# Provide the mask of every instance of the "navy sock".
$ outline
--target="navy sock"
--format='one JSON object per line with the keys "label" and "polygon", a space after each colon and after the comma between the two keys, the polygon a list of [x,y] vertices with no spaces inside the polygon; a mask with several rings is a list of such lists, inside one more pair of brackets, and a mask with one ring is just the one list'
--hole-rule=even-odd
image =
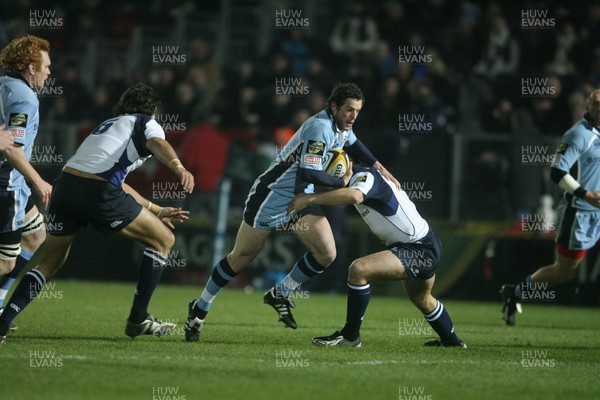
{"label": "navy sock", "polygon": [[194,316],[204,320],[214,299],[217,295],[237,274],[232,269],[228,262],[226,257],[217,263],[214,267],[202,293],[200,298],[197,301],[196,306],[193,310]]}
{"label": "navy sock", "polygon": [[326,268],[326,266],[321,266],[311,253],[305,253],[296,263],[288,275],[280,282],[275,285],[275,294],[288,298],[291,292],[295,290],[303,283],[314,276],[323,272]]}
{"label": "navy sock", "polygon": [[14,319],[38,294],[42,289],[46,282],[46,279],[42,273],[36,269],[34,269],[25,274],[17,286],[0,318],[0,336],[4,336],[7,334],[9,326]]}
{"label": "navy sock", "polygon": [[448,313],[441,302],[438,301],[437,306],[429,313],[423,313],[425,318],[433,329],[439,336],[443,345],[454,345],[460,343],[460,340],[455,333],[452,321]]}
{"label": "navy sock", "polygon": [[152,295],[161,278],[166,262],[166,258],[159,252],[150,248],[146,248],[144,252],[140,263],[138,281],[130,314],[128,320],[134,323],[140,323],[146,319],[148,313],[147,309]]}
{"label": "navy sock", "polygon": [[346,323],[341,332],[346,340],[353,341],[357,339],[360,335],[360,329],[370,298],[371,293],[370,290],[370,284],[358,286],[348,283],[347,312]]}
{"label": "navy sock", "polygon": [[27,264],[33,255],[22,248],[21,252],[17,258],[15,264],[15,266],[11,272],[1,277],[0,278],[0,307],[1,309],[4,305],[5,298],[13,284]]}

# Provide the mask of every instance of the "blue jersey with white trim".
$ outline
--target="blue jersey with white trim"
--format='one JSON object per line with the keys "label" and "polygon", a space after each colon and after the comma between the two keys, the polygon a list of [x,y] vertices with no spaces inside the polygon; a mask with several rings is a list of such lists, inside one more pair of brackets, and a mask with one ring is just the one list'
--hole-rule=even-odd
{"label": "blue jersey with white trim", "polygon": [[165,135],[161,126],[152,118],[146,115],[138,114],[127,114],[106,120],[93,130],[91,134],[85,139],[76,152],[67,162],[66,166],[101,177],[117,186],[121,186],[127,174],[138,167],[153,154],[145,148],[146,142],[153,138],[165,139]]}
{"label": "blue jersey with white trim", "polygon": [[342,131],[337,128],[332,116],[324,110],[306,120],[290,139],[266,171],[257,179],[252,188],[250,194],[254,193],[258,190],[264,190],[268,189],[283,196],[293,197],[295,193],[305,192],[310,193],[314,190],[314,185],[299,179],[297,173],[299,167],[312,170],[323,171],[322,163],[325,154],[328,150],[341,148],[354,144],[357,139],[352,129],[348,131]]}
{"label": "blue jersey with white trim", "polygon": [[379,171],[371,167],[357,167],[348,187],[360,190],[365,196],[364,202],[354,205],[361,216],[369,226],[374,234],[388,246],[397,243],[413,243],[423,238],[429,231],[429,225],[418,212],[415,205],[409,198],[405,191],[397,189],[393,183],[383,177]]}
{"label": "blue jersey with white trim", "polygon": [[[4,124],[6,129],[10,131],[13,135],[14,143],[22,145],[28,161],[31,156],[33,144],[38,131],[39,121],[39,101],[36,93],[25,79],[19,76],[15,75],[13,76],[4,76],[0,77],[0,124]],[[9,163],[3,155],[0,155],[0,189],[4,189],[10,191],[14,191],[26,184],[24,177]]]}
{"label": "blue jersey with white trim", "polygon": [[[587,191],[595,191],[600,190],[600,131],[589,122],[587,118],[583,118],[569,129],[564,135],[556,151],[552,165],[554,167],[571,174]],[[578,209],[583,210],[597,211],[598,209],[582,199],[565,192],[565,199],[571,202],[572,206]]]}

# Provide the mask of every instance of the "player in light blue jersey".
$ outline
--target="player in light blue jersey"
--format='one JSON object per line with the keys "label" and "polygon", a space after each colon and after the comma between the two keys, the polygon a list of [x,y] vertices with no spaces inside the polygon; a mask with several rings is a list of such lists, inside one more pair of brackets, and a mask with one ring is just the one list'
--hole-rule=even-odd
{"label": "player in light blue jersey", "polygon": [[265,294],[264,302],[276,310],[281,322],[295,330],[297,326],[290,310],[295,305],[289,298],[290,293],[305,281],[322,272],[336,257],[335,243],[331,228],[325,216],[317,209],[312,209],[292,220],[287,210],[288,205],[297,193],[313,192],[315,185],[330,187],[344,187],[350,178],[351,171],[343,178],[332,177],[322,170],[322,160],[328,150],[342,148],[354,158],[377,169],[399,186],[398,182],[377,160],[355,134],[352,129],[364,102],[364,96],[360,88],[351,83],[341,83],[335,87],[327,100],[325,109],[306,120],[288,142],[267,170],[257,178],[247,197],[242,223],[238,231],[233,250],[215,265],[199,299],[191,301],[188,306],[188,318],[185,328],[186,341],[198,341],[200,331],[214,298],[230,281],[258,255],[272,230],[292,225],[291,231],[308,250],[295,264],[288,275]]}
{"label": "player in light blue jersey", "polygon": [[45,239],[45,233],[43,218],[32,199],[29,184],[38,197],[44,207],[47,207],[52,189],[51,185],[44,181],[31,165],[29,161],[39,125],[39,103],[36,92],[43,88],[50,71],[49,43],[44,39],[31,35],[12,40],[0,53],[0,64],[8,75],[0,77],[0,121],[13,136],[14,143],[4,151],[0,157],[0,315],[3,311],[4,300],[10,287],[36,251]]}
{"label": "player in light blue jersey", "polygon": [[551,178],[566,193],[557,209],[556,240],[556,258],[554,263],[543,267],[526,277],[525,281],[515,285],[502,285],[501,292],[503,305],[502,309],[503,317],[509,326],[514,326],[516,313],[521,311],[521,302],[538,299],[553,286],[565,283],[575,278],[577,270],[588,249],[592,248],[600,238],[600,89],[596,89],[588,97],[586,103],[586,115],[565,133],[556,151],[551,170]]}
{"label": "player in light blue jersey", "polygon": [[125,176],[151,156],[169,167],[177,178],[184,191],[191,192],[194,186],[194,178],[183,166],[172,147],[165,139],[164,131],[153,117],[159,101],[152,88],[142,84],[137,84],[128,88],[121,97],[113,112],[115,117],[104,121],[87,137],[67,163],[55,184],[48,212],[53,218],[44,252],[38,265],[22,277],[0,318],[0,343],[4,342],[11,322],[34,299],[44,286],[64,265],[77,232],[89,224],[105,234],[115,233],[137,241],[145,246],[138,270],[138,280],[129,316],[126,322],[125,333],[132,338],[141,335],[161,335],[171,332],[176,324],[155,319],[147,310],[152,295],[159,281],[175,239],[169,228],[173,228],[172,222],[181,222],[187,219],[188,212],[180,208],[160,207],[147,200],[124,182]]}
{"label": "player in light blue jersey", "polygon": [[436,233],[421,216],[407,194],[381,175],[381,173],[373,168],[360,166],[356,168],[348,187],[317,194],[299,194],[288,207],[291,214],[301,212],[311,206],[354,205],[358,212],[374,233],[387,246],[386,250],[365,256],[353,261],[348,270],[348,292],[346,325],[331,335],[313,338],[313,344],[318,346],[361,347],[360,328],[371,296],[370,280],[402,280],[409,298],[441,338],[424,343],[428,346],[467,347],[456,335],[452,321],[444,306],[431,293],[435,280],[435,272],[439,264],[442,252],[442,245]]}

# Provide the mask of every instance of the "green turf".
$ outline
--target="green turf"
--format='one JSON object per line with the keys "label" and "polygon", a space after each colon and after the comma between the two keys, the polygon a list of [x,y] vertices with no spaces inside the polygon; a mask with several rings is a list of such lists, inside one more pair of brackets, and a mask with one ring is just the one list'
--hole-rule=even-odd
{"label": "green turf", "polygon": [[515,328],[505,327],[500,317],[499,304],[448,301],[444,303],[454,320],[457,333],[469,345],[469,349],[424,348],[428,325],[419,326],[423,316],[404,299],[373,297],[362,330],[363,348],[316,348],[309,342],[313,336],[329,334],[341,327],[345,316],[345,297],[311,294],[305,299],[299,299],[294,313],[299,325],[297,330],[284,329],[271,308],[263,304],[260,293],[248,294],[235,290],[225,290],[214,304],[200,343],[184,343],[181,326],[185,320],[187,301],[200,293],[198,288],[162,285],[155,294],[151,310],[156,316],[179,321],[179,330],[172,336],[129,339],[122,333],[133,292],[134,284],[72,282],[58,280],[18,318],[19,329],[0,348],[0,399],[179,399],[403,399],[426,400],[471,399],[598,399],[600,395],[600,310],[539,305],[527,305]]}

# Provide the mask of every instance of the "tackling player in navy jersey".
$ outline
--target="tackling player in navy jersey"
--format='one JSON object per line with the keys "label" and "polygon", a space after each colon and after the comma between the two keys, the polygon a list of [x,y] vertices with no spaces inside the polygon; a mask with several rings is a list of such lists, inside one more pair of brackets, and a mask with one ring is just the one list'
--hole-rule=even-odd
{"label": "tackling player in navy jersey", "polygon": [[125,91],[113,111],[115,117],[103,122],[87,137],[72,157],[67,162],[55,184],[50,203],[49,214],[53,216],[53,226],[49,233],[43,256],[37,267],[25,274],[10,299],[4,312],[0,318],[0,342],[4,341],[11,322],[39,293],[47,281],[55,275],[65,262],[76,233],[89,223],[104,234],[115,233],[138,241],[146,246],[139,267],[139,276],[131,310],[126,323],[125,333],[132,338],[141,335],[162,335],[174,330],[175,324],[158,321],[147,310],[152,294],[158,283],[168,254],[174,243],[174,234],[168,229],[173,227],[172,222],[183,222],[189,213],[178,208],[166,207],[162,208],[148,201],[124,182],[126,175],[153,155],[172,170],[186,192],[192,192],[194,185],[193,176],[184,168],[170,144],[165,141],[164,131],[153,118],[159,101],[152,88],[142,84],[132,86]]}
{"label": "tackling player in navy jersey", "polygon": [[586,103],[586,113],[583,118],[567,131],[564,135],[554,157],[551,170],[551,178],[565,192],[562,200],[557,209],[556,242],[556,258],[554,263],[543,267],[526,277],[525,281],[515,285],[502,285],[501,292],[503,304],[502,311],[504,319],[509,326],[514,326],[516,313],[521,311],[521,301],[536,298],[538,292],[574,279],[577,270],[587,250],[593,247],[600,238],[600,89],[596,89],[588,97]]}
{"label": "tackling player in navy jersey", "polygon": [[320,346],[338,346],[361,347],[360,329],[370,298],[370,280],[402,280],[409,298],[440,337],[440,339],[427,342],[426,346],[467,347],[456,335],[450,316],[442,304],[430,294],[435,280],[435,272],[439,264],[442,252],[442,245],[436,233],[420,215],[406,193],[397,187],[374,168],[364,167],[357,167],[348,188],[342,188],[319,194],[299,194],[288,207],[291,214],[299,213],[311,206],[329,206],[353,204],[372,231],[387,246],[386,250],[363,257],[353,261],[348,270],[348,290],[346,323],[343,329],[327,336],[313,338],[313,344]]}
{"label": "tackling player in navy jersey", "polygon": [[246,200],[243,221],[238,231],[233,250],[215,265],[199,299],[191,301],[188,306],[188,318],[185,328],[186,341],[197,341],[206,316],[215,297],[231,280],[257,256],[271,232],[278,227],[293,225],[292,232],[309,251],[295,263],[290,273],[264,296],[264,301],[276,310],[280,319],[286,326],[295,329],[297,325],[289,309],[295,305],[288,297],[291,291],[310,278],[322,272],[336,257],[335,241],[328,220],[316,209],[311,209],[291,221],[286,208],[297,193],[312,193],[316,185],[331,187],[344,187],[351,175],[351,171],[343,178],[332,177],[322,170],[322,160],[328,150],[342,148],[356,159],[379,170],[399,186],[398,182],[376,159],[353,132],[352,127],[364,103],[363,92],[353,83],[343,83],[336,86],[327,100],[325,109],[306,120],[284,147],[268,169],[255,181]]}
{"label": "tackling player in navy jersey", "polygon": [[[0,313],[3,312],[4,301],[9,289],[46,237],[43,219],[31,197],[30,185],[46,209],[49,202],[52,186],[43,180],[29,162],[34,141],[38,132],[39,120],[39,105],[37,91],[43,88],[50,71],[49,43],[44,39],[31,35],[12,40],[0,53],[0,64],[8,75],[0,77],[0,122],[12,134],[14,143],[2,152],[0,159]],[[16,329],[14,323],[11,328]]]}

